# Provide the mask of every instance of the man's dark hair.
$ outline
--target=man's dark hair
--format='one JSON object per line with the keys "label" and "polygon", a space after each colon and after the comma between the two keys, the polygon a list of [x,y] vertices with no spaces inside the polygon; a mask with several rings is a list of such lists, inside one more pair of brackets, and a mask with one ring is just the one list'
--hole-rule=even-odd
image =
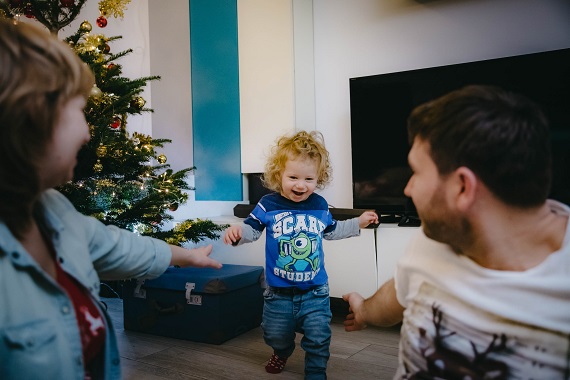
{"label": "man's dark hair", "polygon": [[520,207],[530,207],[542,204],[549,195],[552,178],[552,161],[548,122],[542,111],[536,104],[525,97],[490,86],[471,85],[414,108],[408,120],[408,133],[411,144],[416,137],[429,143],[431,157],[442,175],[448,174],[459,167],[464,166],[472,170],[497,197],[508,204]]}

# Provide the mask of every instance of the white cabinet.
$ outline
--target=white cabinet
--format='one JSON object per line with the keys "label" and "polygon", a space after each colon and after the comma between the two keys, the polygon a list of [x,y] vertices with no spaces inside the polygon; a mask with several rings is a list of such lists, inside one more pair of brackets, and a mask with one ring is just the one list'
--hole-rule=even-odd
{"label": "white cabinet", "polygon": [[[418,231],[419,227],[399,227],[395,224],[381,224],[377,229],[362,229],[360,236],[339,240],[324,240],[325,267],[329,276],[330,296],[340,298],[344,294],[351,292],[357,292],[366,297],[371,296],[382,284],[393,276],[397,261],[401,257],[412,238]],[[238,246],[225,245],[221,239],[201,242],[197,245],[212,244],[213,250],[211,257],[225,264],[254,265],[265,267],[265,232],[258,241]],[[229,224],[242,223],[244,219],[233,216],[222,216],[209,218],[217,224]]]}
{"label": "white cabinet", "polygon": [[325,240],[323,244],[325,256],[325,267],[329,276],[330,296],[339,298],[346,293],[356,291],[366,297],[370,296],[377,290],[377,273],[375,243],[375,229],[362,229],[360,236],[339,240]]}
{"label": "white cabinet", "polygon": [[418,231],[419,227],[399,227],[395,224],[381,224],[377,229],[362,229],[360,237],[324,242],[326,269],[329,275],[330,293],[331,297],[340,297],[347,292],[357,292],[365,297],[369,297],[385,282],[393,276],[397,262],[404,252],[413,237]]}
{"label": "white cabinet", "polygon": [[398,227],[397,224],[381,224],[377,230],[376,237],[377,267],[377,274],[378,288],[388,280],[393,277],[397,262],[404,252],[414,235],[419,231],[419,227]]}

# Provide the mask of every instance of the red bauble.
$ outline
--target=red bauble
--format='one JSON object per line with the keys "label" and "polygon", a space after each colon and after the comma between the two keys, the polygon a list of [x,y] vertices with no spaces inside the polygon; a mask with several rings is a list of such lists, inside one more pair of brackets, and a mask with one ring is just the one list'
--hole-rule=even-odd
{"label": "red bauble", "polygon": [[75,5],[75,0],[60,0],[60,2],[61,6],[66,7],[71,7]]}
{"label": "red bauble", "polygon": [[151,222],[151,224],[156,226],[160,224],[162,221],[162,217],[159,213],[157,216],[156,214],[155,220]]}
{"label": "red bauble", "polygon": [[120,117],[116,116],[113,119],[113,120],[110,125],[110,128],[114,130],[116,130],[120,128],[121,126],[121,121]]}
{"label": "red bauble", "polygon": [[104,16],[100,15],[96,20],[97,25],[101,28],[103,28],[107,26],[107,20]]}

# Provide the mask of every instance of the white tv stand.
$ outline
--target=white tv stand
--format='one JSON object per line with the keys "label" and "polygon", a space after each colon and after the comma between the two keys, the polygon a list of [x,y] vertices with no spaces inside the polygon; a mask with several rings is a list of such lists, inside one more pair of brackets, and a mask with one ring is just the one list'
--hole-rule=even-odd
{"label": "white tv stand", "polygon": [[[361,235],[353,238],[332,241],[324,240],[325,260],[325,266],[329,276],[330,296],[339,298],[349,292],[358,292],[365,297],[371,296],[382,284],[393,276],[397,260],[401,256],[413,235],[418,231],[419,227],[400,227],[396,224],[380,224],[378,228],[361,230]],[[265,233],[258,241],[236,247],[225,245],[222,240],[200,242],[198,245],[202,245],[212,243],[214,248],[211,257],[223,263],[233,264],[265,266]],[[217,224],[229,224],[242,223],[244,219],[232,216],[209,217]]]}

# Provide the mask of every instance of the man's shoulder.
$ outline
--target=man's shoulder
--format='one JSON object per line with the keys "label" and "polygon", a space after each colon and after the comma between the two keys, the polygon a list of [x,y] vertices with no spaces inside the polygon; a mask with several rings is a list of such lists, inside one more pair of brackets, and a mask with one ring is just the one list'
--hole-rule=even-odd
{"label": "man's shoulder", "polygon": [[570,206],[561,202],[557,201],[558,200],[549,199],[548,201],[547,199],[547,204],[551,211],[557,214],[562,215],[569,217],[570,217]]}

